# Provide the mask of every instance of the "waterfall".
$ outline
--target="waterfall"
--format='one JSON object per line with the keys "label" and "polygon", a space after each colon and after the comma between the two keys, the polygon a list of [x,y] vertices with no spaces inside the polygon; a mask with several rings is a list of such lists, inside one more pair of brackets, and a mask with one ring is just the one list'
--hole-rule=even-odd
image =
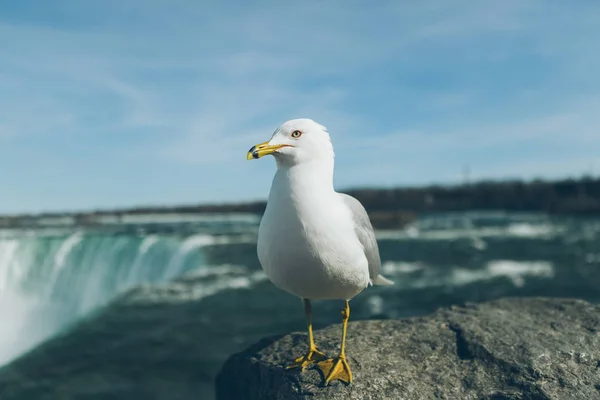
{"label": "waterfall", "polygon": [[143,283],[156,283],[165,281],[207,264],[203,248],[215,242],[215,238],[207,234],[193,234],[182,237],[177,235],[159,234],[101,233],[73,229],[61,232],[25,231],[0,232],[0,365],[4,364],[95,308],[104,304],[121,292]]}

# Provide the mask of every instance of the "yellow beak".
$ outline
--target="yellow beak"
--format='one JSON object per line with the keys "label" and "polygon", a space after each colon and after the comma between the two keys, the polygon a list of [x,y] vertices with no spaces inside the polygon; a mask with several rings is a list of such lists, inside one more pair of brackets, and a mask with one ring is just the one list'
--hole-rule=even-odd
{"label": "yellow beak", "polygon": [[247,160],[257,159],[263,156],[267,155],[272,154],[283,147],[290,146],[288,145],[269,145],[269,142],[263,142],[265,143],[258,144],[254,146],[248,151],[247,156]]}

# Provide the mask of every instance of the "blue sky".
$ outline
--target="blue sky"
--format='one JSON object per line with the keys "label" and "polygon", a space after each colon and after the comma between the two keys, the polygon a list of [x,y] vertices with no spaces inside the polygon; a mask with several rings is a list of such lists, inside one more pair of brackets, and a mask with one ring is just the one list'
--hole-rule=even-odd
{"label": "blue sky", "polygon": [[329,128],[336,150],[336,187],[416,185],[459,182],[464,165],[470,165],[472,178],[543,177],[578,176],[585,172],[600,173],[600,4],[592,1],[524,0],[486,1],[299,1],[214,2],[183,0],[58,0],[50,2],[22,0],[0,3],[0,167],[2,181],[0,212],[84,209],[126,206],[232,201],[266,198],[275,166],[273,160],[245,161],[245,153],[253,144],[266,140],[277,126],[290,118],[311,117]]}

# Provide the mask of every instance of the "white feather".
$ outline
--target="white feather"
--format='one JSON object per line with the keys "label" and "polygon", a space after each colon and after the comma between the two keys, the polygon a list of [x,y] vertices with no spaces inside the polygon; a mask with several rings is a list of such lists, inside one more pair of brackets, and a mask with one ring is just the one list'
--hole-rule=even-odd
{"label": "white feather", "polygon": [[[350,196],[337,193],[333,186],[334,150],[326,128],[309,119],[287,121],[273,134],[270,145],[285,145],[275,155],[278,168],[272,183],[266,210],[259,228],[258,255],[262,266],[270,280],[278,287],[299,297],[310,299],[351,299],[371,284],[392,284],[379,274],[380,264],[379,253],[373,230],[367,214],[360,202]],[[299,129],[303,134],[298,138],[292,138],[291,133]]]}

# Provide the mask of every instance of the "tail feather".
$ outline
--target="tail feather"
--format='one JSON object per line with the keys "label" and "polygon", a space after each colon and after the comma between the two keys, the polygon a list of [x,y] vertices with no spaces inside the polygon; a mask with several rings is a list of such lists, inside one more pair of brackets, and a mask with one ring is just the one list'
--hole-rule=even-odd
{"label": "tail feather", "polygon": [[392,285],[395,283],[381,275],[379,275],[374,279],[373,280],[373,285],[385,286]]}

